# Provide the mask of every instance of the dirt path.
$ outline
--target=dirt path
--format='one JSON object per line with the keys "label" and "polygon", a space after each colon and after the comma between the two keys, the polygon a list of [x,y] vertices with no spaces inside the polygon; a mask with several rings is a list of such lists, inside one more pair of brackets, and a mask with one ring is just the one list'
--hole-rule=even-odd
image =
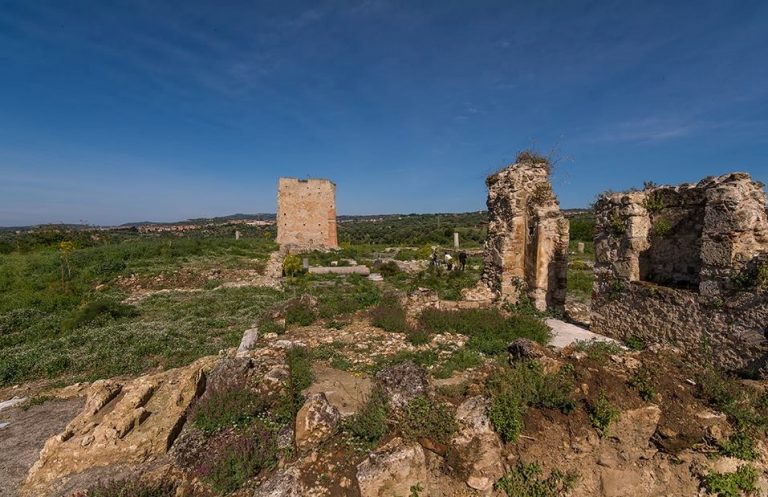
{"label": "dirt path", "polygon": [[29,469],[37,459],[40,451],[48,438],[62,431],[71,419],[82,409],[84,401],[81,397],[64,400],[52,400],[40,405],[34,406],[25,411],[18,407],[11,408],[0,411],[0,426],[8,423],[4,428],[0,428],[0,497],[17,497],[19,487],[25,478]]}

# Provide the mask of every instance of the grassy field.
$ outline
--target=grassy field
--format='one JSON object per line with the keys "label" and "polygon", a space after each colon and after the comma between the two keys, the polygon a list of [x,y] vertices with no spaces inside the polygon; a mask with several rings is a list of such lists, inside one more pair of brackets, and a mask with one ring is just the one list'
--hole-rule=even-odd
{"label": "grassy field", "polygon": [[[207,227],[180,235],[127,232],[44,230],[27,233],[0,232],[0,387],[43,378],[64,382],[95,379],[123,374],[135,374],[155,368],[174,367],[237,344],[243,330],[261,322],[263,313],[281,301],[309,293],[318,299],[317,313],[310,318],[331,322],[380,303],[383,296],[392,291],[409,291],[422,287],[435,289],[442,299],[459,299],[462,289],[474,286],[482,273],[482,261],[473,256],[465,273],[428,270],[412,274],[400,271],[392,261],[378,269],[386,278],[382,285],[358,276],[303,276],[288,280],[283,291],[262,287],[220,288],[223,279],[262,272],[270,253],[276,249],[270,228],[238,228],[247,236],[235,241],[233,227]],[[426,260],[432,244],[451,243],[450,234],[459,230],[474,244],[484,234],[481,217],[470,213],[463,218],[438,215],[391,217],[386,224],[368,221],[347,223],[339,230],[353,240],[371,240],[376,243],[344,243],[336,253],[313,252],[309,257],[313,266],[346,260],[371,265],[382,256],[403,260]],[[572,269],[568,291],[582,299],[591,289],[591,272]],[[296,323],[308,319],[298,313]]]}

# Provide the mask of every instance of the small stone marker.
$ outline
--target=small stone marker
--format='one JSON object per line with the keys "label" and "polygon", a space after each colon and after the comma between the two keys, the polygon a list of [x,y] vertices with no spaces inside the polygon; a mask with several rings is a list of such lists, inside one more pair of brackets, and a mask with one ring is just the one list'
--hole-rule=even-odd
{"label": "small stone marker", "polygon": [[580,254],[584,254],[585,248],[585,243],[583,242],[578,242],[577,245],[577,253]]}
{"label": "small stone marker", "polygon": [[238,230],[236,230],[235,233],[235,239],[238,240],[239,240],[241,236],[241,232]]}
{"label": "small stone marker", "polygon": [[302,260],[302,267],[305,269],[309,269],[309,258],[307,257],[303,257]]}
{"label": "small stone marker", "polygon": [[258,328],[252,328],[245,331],[237,351],[237,356],[239,357],[245,355],[248,351],[252,349],[256,343],[258,339]]}
{"label": "small stone marker", "polygon": [[454,232],[454,246],[455,248],[459,248],[460,245],[459,240],[459,234],[458,232]]}

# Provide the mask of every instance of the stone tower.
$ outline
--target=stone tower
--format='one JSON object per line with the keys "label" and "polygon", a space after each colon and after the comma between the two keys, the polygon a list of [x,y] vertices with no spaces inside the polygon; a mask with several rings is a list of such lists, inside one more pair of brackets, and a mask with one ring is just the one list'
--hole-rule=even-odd
{"label": "stone tower", "polygon": [[310,179],[280,178],[278,188],[277,229],[277,242],[284,248],[296,251],[333,248],[338,247],[337,236],[335,195],[336,185],[327,179]]}

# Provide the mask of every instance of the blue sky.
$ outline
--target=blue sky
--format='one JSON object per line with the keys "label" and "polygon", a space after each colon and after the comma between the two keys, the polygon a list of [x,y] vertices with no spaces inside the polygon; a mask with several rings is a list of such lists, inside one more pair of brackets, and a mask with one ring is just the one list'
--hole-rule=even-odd
{"label": "blue sky", "polygon": [[644,180],[673,184],[740,169],[768,182],[768,1],[663,1],[579,2],[538,0],[526,2],[356,0],[352,1],[90,1],[0,0],[0,225],[85,221],[101,225],[141,220],[172,220],[246,212],[274,212],[278,176],[329,177],[337,183],[338,212],[345,214],[469,211],[485,208],[484,176],[512,161],[518,149],[533,147],[558,158],[553,182],[563,207],[586,206],[599,191],[642,185]]}

